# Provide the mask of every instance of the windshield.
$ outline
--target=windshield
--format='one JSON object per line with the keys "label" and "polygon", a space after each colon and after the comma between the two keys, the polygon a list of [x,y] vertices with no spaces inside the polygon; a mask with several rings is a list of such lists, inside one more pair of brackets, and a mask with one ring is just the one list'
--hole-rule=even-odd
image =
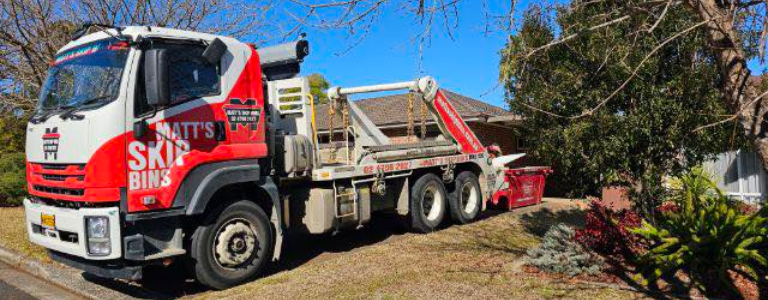
{"label": "windshield", "polygon": [[93,107],[115,100],[119,90],[122,74],[126,63],[129,47],[126,42],[111,40],[103,40],[90,43],[67,51],[57,55],[48,72],[47,78],[42,89],[37,109],[37,113],[61,109]]}

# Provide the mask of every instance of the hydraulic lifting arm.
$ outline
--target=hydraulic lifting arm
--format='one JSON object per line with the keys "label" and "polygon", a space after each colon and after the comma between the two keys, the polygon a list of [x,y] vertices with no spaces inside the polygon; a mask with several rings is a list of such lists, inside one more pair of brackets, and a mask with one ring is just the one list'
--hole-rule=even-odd
{"label": "hydraulic lifting arm", "polygon": [[467,125],[439,88],[435,80],[428,76],[412,81],[376,85],[344,88],[340,87],[333,87],[328,90],[328,95],[332,105],[337,107],[342,103],[349,106],[352,117],[357,123],[361,130],[368,134],[373,142],[372,145],[385,145],[389,142],[385,135],[371,122],[353,102],[348,100],[348,96],[354,94],[401,90],[405,90],[419,94],[431,113],[440,130],[445,137],[460,146],[462,153],[469,154],[484,152],[485,149],[472,131]]}

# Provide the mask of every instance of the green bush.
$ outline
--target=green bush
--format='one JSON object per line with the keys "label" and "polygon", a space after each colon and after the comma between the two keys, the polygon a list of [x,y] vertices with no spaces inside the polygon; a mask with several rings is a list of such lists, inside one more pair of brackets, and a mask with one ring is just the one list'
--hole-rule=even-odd
{"label": "green bush", "polygon": [[22,204],[22,200],[27,194],[26,185],[25,162],[25,157],[24,153],[7,153],[0,156],[0,207],[5,206],[17,206]]}
{"label": "green bush", "polygon": [[570,227],[564,224],[560,224],[549,229],[544,236],[539,247],[528,250],[528,264],[534,266],[543,271],[554,273],[561,273],[570,276],[575,276],[581,274],[597,274],[601,269],[603,262],[598,256],[591,253],[580,244],[574,240],[574,230]]}
{"label": "green bush", "polygon": [[660,277],[674,274],[680,270],[685,271],[696,286],[706,292],[738,292],[729,275],[729,271],[737,271],[745,273],[757,281],[768,266],[765,253],[768,248],[768,211],[766,207],[752,214],[747,213],[736,203],[723,194],[702,169],[696,168],[671,183],[677,189],[672,193],[666,208],[661,211],[655,226],[644,221],[642,227],[632,230],[653,244],[640,258],[640,273],[637,278],[643,284],[654,282]]}

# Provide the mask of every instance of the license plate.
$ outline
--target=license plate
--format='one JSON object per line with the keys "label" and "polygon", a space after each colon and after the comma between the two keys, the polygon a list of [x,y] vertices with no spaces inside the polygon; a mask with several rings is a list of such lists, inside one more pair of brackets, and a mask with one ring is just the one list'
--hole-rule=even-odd
{"label": "license plate", "polygon": [[55,229],[55,216],[52,214],[41,213],[41,223],[42,227],[48,228],[51,229]]}

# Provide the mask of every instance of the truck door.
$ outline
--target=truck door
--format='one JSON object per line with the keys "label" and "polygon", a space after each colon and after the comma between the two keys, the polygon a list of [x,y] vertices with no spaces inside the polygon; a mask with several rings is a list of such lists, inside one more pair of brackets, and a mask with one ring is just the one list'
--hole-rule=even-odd
{"label": "truck door", "polygon": [[[267,155],[263,130],[263,98],[261,94],[261,78],[251,73],[259,73],[258,59],[254,57],[256,69],[252,70],[251,56],[255,51],[243,45],[231,45],[219,64],[210,64],[201,57],[206,45],[201,43],[154,41],[146,47],[165,49],[169,61],[170,104],[166,107],[153,108],[148,105],[144,93],[143,58],[140,62],[136,98],[132,109],[133,115],[129,128],[136,128],[144,121],[148,126],[145,135],[138,137],[134,134],[129,134],[127,143],[128,211],[132,212],[172,208],[179,186],[189,172],[200,165],[220,161],[263,157]],[[255,76],[259,82],[252,81]]]}

